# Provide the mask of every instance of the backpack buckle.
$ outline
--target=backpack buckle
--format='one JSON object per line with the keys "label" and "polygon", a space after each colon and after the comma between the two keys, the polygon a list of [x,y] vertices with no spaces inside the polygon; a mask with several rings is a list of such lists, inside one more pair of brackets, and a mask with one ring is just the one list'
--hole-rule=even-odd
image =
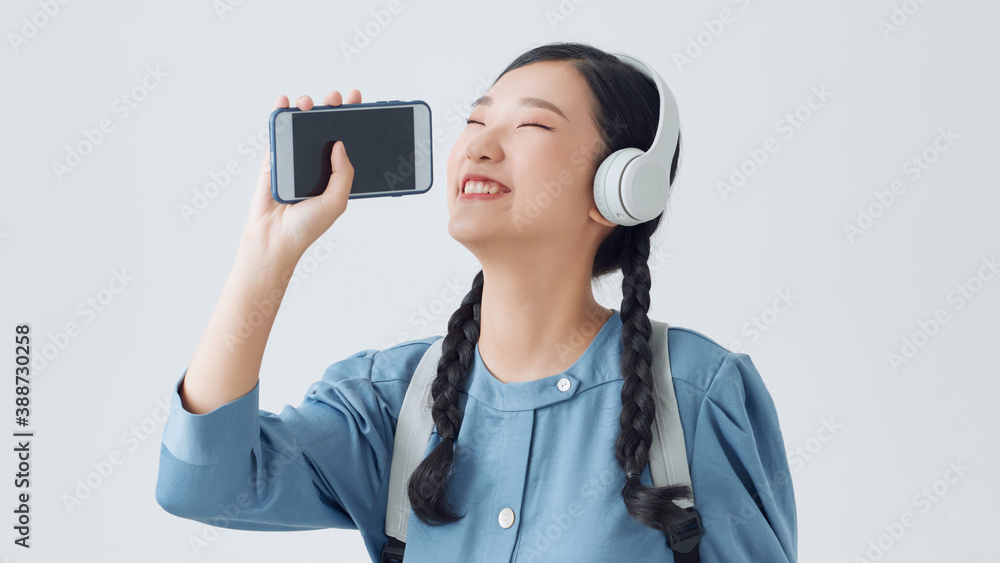
{"label": "backpack buckle", "polygon": [[394,538],[390,538],[390,543],[382,548],[380,559],[380,563],[402,563],[404,554],[405,544]]}
{"label": "backpack buckle", "polygon": [[690,518],[675,528],[675,532],[669,533],[667,542],[670,548],[674,551],[682,553],[689,553],[696,547],[703,534],[703,528],[699,512],[692,506],[685,509]]}

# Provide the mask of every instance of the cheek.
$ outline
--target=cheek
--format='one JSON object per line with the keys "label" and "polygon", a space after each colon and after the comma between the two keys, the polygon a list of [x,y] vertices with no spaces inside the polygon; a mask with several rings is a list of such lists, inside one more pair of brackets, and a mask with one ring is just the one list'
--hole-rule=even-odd
{"label": "cheek", "polygon": [[517,193],[514,215],[531,219],[540,219],[538,229],[555,232],[575,232],[587,222],[587,211],[593,203],[592,190],[592,176],[563,167],[541,171],[529,181],[525,181],[524,188]]}
{"label": "cheek", "polygon": [[522,176],[530,179],[535,191],[541,197],[549,196],[559,200],[565,197],[573,200],[569,205],[580,203],[581,194],[585,195],[592,188],[594,177],[592,170],[592,162],[584,158],[575,157],[561,147],[553,148],[549,146],[548,151],[542,148],[525,156]]}
{"label": "cheek", "polygon": [[520,234],[530,237],[550,238],[554,240],[578,240],[585,225],[587,216],[586,207],[581,201],[582,192],[578,186],[568,186],[558,193],[548,190],[533,191],[533,193],[517,202],[510,211],[516,219],[514,226]]}

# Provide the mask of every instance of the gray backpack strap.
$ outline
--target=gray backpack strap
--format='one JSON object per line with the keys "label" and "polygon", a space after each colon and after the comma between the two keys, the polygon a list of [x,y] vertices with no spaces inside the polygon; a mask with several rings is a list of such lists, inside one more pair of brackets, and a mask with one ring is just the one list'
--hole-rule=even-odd
{"label": "gray backpack strap", "polygon": [[[691,481],[683,432],[670,369],[668,342],[668,324],[650,319],[651,327],[650,344],[653,358],[652,365],[654,393],[656,404],[649,458],[653,486],[664,486],[676,484],[691,486]],[[675,503],[688,511],[689,517],[678,533],[669,535],[668,542],[678,563],[694,563],[700,560],[698,544],[703,534],[701,520],[692,500],[682,499]]]}
{"label": "gray backpack strap", "polygon": [[[655,486],[664,486],[674,484],[684,484],[691,485],[683,431],[680,420],[679,411],[672,382],[667,341],[668,324],[650,319],[652,327],[650,342],[653,357],[652,368],[654,379],[654,395],[656,399],[656,413],[652,430],[653,438],[649,454],[652,479]],[[693,506],[693,502],[683,500],[676,503],[683,508]]]}
{"label": "gray backpack strap", "polygon": [[394,439],[394,443],[390,473],[385,532],[391,538],[395,538],[402,542],[406,541],[408,519],[411,507],[408,495],[408,478],[423,459],[433,427],[431,393],[431,384],[436,374],[443,344],[443,338],[436,341],[429,346],[419,363],[411,380],[399,413]]}

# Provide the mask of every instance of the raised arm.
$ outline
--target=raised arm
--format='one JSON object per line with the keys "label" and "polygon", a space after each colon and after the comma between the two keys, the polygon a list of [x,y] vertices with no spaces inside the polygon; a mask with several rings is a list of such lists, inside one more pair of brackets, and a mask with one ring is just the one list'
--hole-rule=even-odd
{"label": "raised arm", "polygon": [[[256,385],[267,339],[295,266],[308,247],[320,237],[346,209],[354,173],[342,142],[337,142],[331,155],[332,175],[324,194],[293,204],[279,204],[272,198],[269,152],[263,161],[234,265],[189,366],[180,391],[183,406],[190,412],[198,414],[206,413],[249,392]],[[326,95],[327,105],[341,105],[341,94],[335,90]],[[304,96],[298,99],[298,109],[308,110],[314,107],[311,98]],[[347,96],[347,103],[361,103],[361,93],[354,89]],[[281,95],[273,108],[288,107],[288,99]]]}

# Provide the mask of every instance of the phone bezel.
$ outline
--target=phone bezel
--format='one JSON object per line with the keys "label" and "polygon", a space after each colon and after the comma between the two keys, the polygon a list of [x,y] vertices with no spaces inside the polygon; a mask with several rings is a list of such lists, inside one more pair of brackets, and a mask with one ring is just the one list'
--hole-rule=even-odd
{"label": "phone bezel", "polygon": [[[426,157],[420,165],[414,164],[415,186],[426,185],[427,188],[401,191],[390,191],[349,194],[348,199],[356,199],[374,197],[397,197],[428,192],[433,183],[433,146],[431,112],[429,105],[421,100],[404,101],[392,100],[333,106],[316,106],[309,111],[370,111],[384,108],[405,106],[414,107],[414,146],[417,153],[423,152]],[[298,108],[278,108],[271,113],[269,120],[272,198],[281,203],[298,203],[311,197],[294,197],[294,175],[283,183],[278,182],[279,167],[283,172],[286,167],[293,170],[291,165],[292,151],[283,150],[278,154],[276,131],[283,131],[285,127],[289,127],[288,133],[282,133],[281,138],[291,140],[290,115],[285,118],[279,117],[283,114],[305,111]]]}

